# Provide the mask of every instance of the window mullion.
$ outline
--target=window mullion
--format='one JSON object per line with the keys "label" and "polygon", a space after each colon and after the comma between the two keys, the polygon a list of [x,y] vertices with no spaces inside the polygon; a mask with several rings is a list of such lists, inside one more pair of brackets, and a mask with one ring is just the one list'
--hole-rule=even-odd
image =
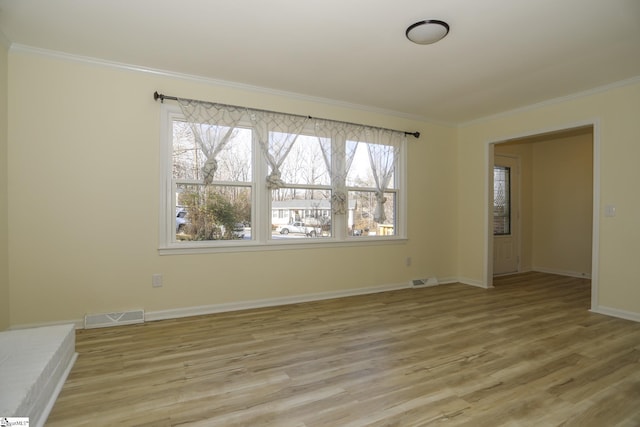
{"label": "window mullion", "polygon": [[[253,213],[255,233],[254,239],[261,243],[265,243],[270,239],[271,233],[271,193],[266,184],[266,178],[268,174],[268,169],[266,155],[259,141],[260,135],[268,135],[267,125],[264,122],[259,124],[254,124],[254,128],[252,133],[254,172],[254,176],[253,183],[255,192],[253,208]],[[263,129],[256,131],[255,126],[263,126]]]}
{"label": "window mullion", "polygon": [[[341,136],[332,138],[332,169],[331,174],[332,188],[333,192],[340,192],[347,195],[346,180],[346,138]],[[346,231],[348,226],[347,221],[348,214],[337,214],[333,213],[333,232],[335,237],[339,240],[344,240],[347,234]],[[347,197],[347,212],[348,212],[349,202]]]}

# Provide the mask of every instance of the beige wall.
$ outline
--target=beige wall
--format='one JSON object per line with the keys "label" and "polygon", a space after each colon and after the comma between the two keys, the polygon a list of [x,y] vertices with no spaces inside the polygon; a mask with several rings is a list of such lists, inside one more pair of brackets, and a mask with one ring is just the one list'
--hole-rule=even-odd
{"label": "beige wall", "polygon": [[[0,248],[0,263],[7,265],[10,286],[0,285],[1,309],[9,308],[11,326],[82,319],[83,314],[141,308],[149,312],[347,290],[402,283],[414,278],[435,277],[482,285],[486,280],[486,247],[488,143],[595,122],[595,137],[600,143],[599,211],[607,204],[616,204],[617,217],[599,217],[596,310],[640,315],[640,264],[636,259],[640,249],[640,196],[633,184],[640,181],[640,168],[635,164],[640,157],[639,82],[582,97],[528,109],[453,128],[311,100],[218,85],[204,81],[121,69],[16,50],[8,53],[8,140],[0,150],[0,161],[7,162],[8,178],[0,178],[0,201],[9,206],[0,210],[0,233],[7,235],[8,248]],[[162,256],[157,255],[159,199],[159,104],[151,99],[154,90],[168,94],[422,132],[421,139],[409,142],[408,240],[402,243],[364,247]],[[151,274],[164,274],[164,288],[151,288]],[[413,264],[407,268],[405,261],[410,255]]]}
{"label": "beige wall", "polygon": [[9,284],[8,261],[9,255],[8,248],[8,175],[8,146],[7,135],[8,131],[7,118],[7,89],[8,79],[7,75],[8,63],[8,51],[6,46],[0,40],[0,331],[6,329],[10,324],[9,306],[10,308]]}
{"label": "beige wall", "polygon": [[579,276],[589,277],[591,273],[593,200],[593,147],[591,134],[587,134],[540,142],[533,144],[533,205],[532,264],[534,270],[546,271]]}
{"label": "beige wall", "polygon": [[[599,144],[600,156],[594,159],[600,162],[600,175],[596,193],[599,197],[598,216],[599,243],[596,239],[599,264],[594,266],[596,290],[594,309],[640,319],[640,288],[637,284],[640,271],[637,255],[640,251],[640,194],[635,187],[640,180],[640,170],[637,166],[637,160],[640,156],[640,121],[637,116],[640,109],[640,82],[636,81],[606,90],[561,102],[549,103],[462,126],[458,135],[458,168],[459,172],[458,203],[459,222],[458,261],[459,276],[482,283],[487,281],[485,263],[486,244],[485,237],[486,201],[487,147],[488,143],[554,130],[573,127],[595,122],[595,139]],[[602,210],[607,203],[617,206],[617,217],[603,217]]]}
{"label": "beige wall", "polygon": [[[211,83],[78,62],[19,50],[9,54],[9,180],[11,325],[23,325],[81,319],[84,314],[142,308],[149,312],[347,290],[402,283],[421,277],[455,277],[456,231],[456,150],[454,129],[368,111],[359,110],[302,99],[215,85]],[[401,129],[419,130],[423,136],[408,143],[409,180],[408,185],[408,241],[399,243],[358,247],[187,255],[158,255],[160,105],[151,98],[155,89],[167,94]],[[164,274],[164,287],[151,288],[151,274]],[[404,264],[409,255],[413,259],[410,267]]]}

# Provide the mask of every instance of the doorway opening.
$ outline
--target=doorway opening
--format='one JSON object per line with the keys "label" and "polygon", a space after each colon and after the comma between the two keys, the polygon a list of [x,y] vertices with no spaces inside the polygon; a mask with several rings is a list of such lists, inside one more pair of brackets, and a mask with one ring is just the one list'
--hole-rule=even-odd
{"label": "doorway opening", "polygon": [[597,123],[586,123],[580,125],[498,140],[488,144],[486,245],[486,287],[492,287],[494,276],[535,271],[591,279],[592,297],[592,307],[597,305],[597,259],[599,188],[599,149],[597,133]]}

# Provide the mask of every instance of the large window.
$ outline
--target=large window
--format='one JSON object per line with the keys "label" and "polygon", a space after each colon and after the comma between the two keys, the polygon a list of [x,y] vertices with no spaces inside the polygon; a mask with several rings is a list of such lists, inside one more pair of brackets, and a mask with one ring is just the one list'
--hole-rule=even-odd
{"label": "large window", "polygon": [[196,120],[183,109],[163,104],[162,185],[162,204],[160,245],[163,250],[186,249],[207,250],[260,247],[302,243],[321,244],[345,242],[361,242],[402,238],[406,235],[404,220],[404,135],[379,138],[379,133],[392,131],[297,117],[295,123],[284,126],[272,119],[260,121],[239,109],[233,117],[226,113]]}

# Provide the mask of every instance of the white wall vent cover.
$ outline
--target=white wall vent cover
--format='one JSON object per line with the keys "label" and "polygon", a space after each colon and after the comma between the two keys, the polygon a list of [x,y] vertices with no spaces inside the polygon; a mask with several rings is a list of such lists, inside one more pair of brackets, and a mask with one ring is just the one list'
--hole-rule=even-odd
{"label": "white wall vent cover", "polygon": [[424,287],[437,286],[439,283],[437,278],[435,277],[429,277],[431,278],[419,279],[415,279],[411,281],[411,285],[414,287]]}
{"label": "white wall vent cover", "polygon": [[144,323],[144,310],[134,310],[132,311],[120,312],[96,314],[85,315],[84,324],[85,329],[107,327],[134,324]]}

